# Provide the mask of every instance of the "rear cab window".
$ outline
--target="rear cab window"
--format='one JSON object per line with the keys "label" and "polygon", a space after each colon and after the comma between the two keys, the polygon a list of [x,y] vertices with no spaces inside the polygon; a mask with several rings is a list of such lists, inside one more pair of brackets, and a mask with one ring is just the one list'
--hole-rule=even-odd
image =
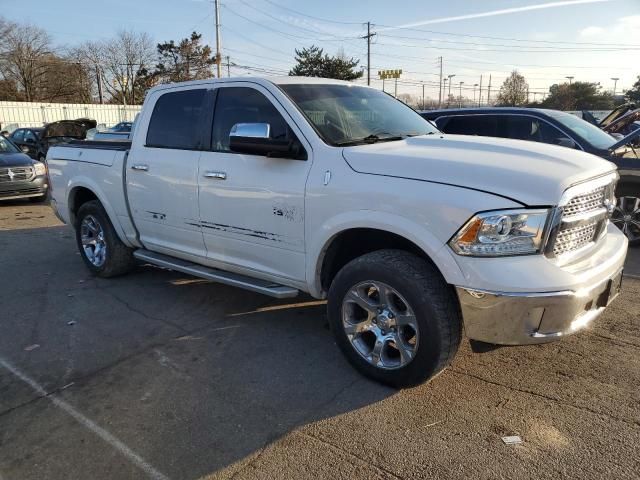
{"label": "rear cab window", "polygon": [[149,123],[146,140],[146,147],[155,148],[163,148],[189,150],[199,150],[203,148],[203,126],[207,121],[208,111],[207,90],[203,88],[169,92],[161,95],[156,102]]}

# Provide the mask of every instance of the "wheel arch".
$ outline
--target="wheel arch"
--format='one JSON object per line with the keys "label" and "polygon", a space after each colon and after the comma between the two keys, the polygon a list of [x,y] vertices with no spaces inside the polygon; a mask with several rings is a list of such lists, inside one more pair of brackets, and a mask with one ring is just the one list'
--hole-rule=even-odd
{"label": "wheel arch", "polygon": [[69,223],[75,227],[77,213],[82,204],[94,200],[98,200],[104,209],[120,240],[128,246],[131,246],[120,223],[117,219],[116,213],[108,201],[104,193],[94,182],[89,179],[77,179],[68,185],[67,204],[69,219]]}
{"label": "wheel arch", "polygon": [[357,213],[358,220],[351,219],[342,221],[334,221],[332,225],[326,225],[322,230],[325,234],[324,238],[313,243],[309,249],[310,258],[316,259],[307,266],[309,292],[315,297],[324,298],[333,279],[341,267],[354,258],[373,251],[390,248],[409,251],[424,259],[435,266],[447,283],[454,284],[461,282],[462,273],[445,241],[438,240],[426,228],[417,225],[408,219],[396,215],[379,212],[366,211]]}

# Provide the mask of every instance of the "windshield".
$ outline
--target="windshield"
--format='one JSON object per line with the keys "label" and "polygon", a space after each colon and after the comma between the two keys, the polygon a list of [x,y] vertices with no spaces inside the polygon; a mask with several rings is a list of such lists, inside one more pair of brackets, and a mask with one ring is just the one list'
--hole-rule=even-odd
{"label": "windshield", "polygon": [[16,153],[20,151],[10,142],[10,141],[5,138],[1,136],[0,137],[0,153]]}
{"label": "windshield", "polygon": [[291,84],[280,86],[304,114],[323,140],[330,145],[341,146],[396,140],[408,137],[439,132],[436,128],[403,103],[378,90],[354,85],[328,85]]}
{"label": "windshield", "polygon": [[550,110],[546,112],[558,121],[564,126],[596,148],[605,150],[612,146],[616,141],[616,139],[596,126],[577,117],[578,116],[563,112]]}

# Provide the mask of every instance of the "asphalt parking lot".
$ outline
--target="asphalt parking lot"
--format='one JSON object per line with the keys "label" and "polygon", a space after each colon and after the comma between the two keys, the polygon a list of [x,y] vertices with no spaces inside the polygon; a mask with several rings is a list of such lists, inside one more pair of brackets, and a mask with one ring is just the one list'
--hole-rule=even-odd
{"label": "asphalt parking lot", "polygon": [[[28,479],[227,478],[255,479],[332,478],[356,479],[471,478],[638,478],[640,467],[640,249],[629,256],[623,294],[591,329],[558,343],[532,347],[502,348],[475,355],[465,341],[452,367],[429,384],[399,392],[360,378],[340,355],[328,330],[322,303],[305,297],[287,303],[147,266],[121,278],[106,280],[91,278],[76,251],[72,230],[58,223],[48,206],[15,201],[0,208],[0,480]],[[523,444],[508,447],[500,439],[507,435],[520,435]]]}

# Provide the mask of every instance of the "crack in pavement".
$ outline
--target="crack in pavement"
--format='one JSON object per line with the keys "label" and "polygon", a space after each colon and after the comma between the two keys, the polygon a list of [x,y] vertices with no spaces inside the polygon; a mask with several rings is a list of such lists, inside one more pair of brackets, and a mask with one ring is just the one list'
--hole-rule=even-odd
{"label": "crack in pavement", "polygon": [[180,325],[162,318],[151,315],[142,310],[132,306],[132,305],[117,295],[113,291],[106,290],[106,293],[122,305],[132,312],[137,314],[149,320],[157,321],[174,328],[180,330],[183,334],[187,334],[192,333]]}
{"label": "crack in pavement", "polygon": [[634,427],[640,427],[640,421],[632,420],[616,416],[608,413],[595,410],[584,406],[576,405],[561,399],[529,390],[523,389],[509,385],[487,379],[483,377],[453,368],[448,370],[455,374],[473,378],[492,385],[499,386],[515,391],[545,399],[557,403],[583,411],[618,421]]}
{"label": "crack in pavement", "polygon": [[369,460],[363,458],[349,451],[326,440],[306,432],[302,431],[297,431],[293,434],[299,434],[308,437],[321,443],[327,446],[331,449],[339,451],[347,454],[348,456],[356,459],[360,462],[372,467],[377,470],[381,473],[390,476],[394,479],[399,480],[404,480],[402,477],[381,466],[376,464]]}
{"label": "crack in pavement", "polygon": [[640,348],[640,344],[638,344],[617,338],[604,335],[597,333],[593,331],[589,331],[585,334],[604,340],[609,340],[610,342],[619,346],[630,346],[636,348]]}

